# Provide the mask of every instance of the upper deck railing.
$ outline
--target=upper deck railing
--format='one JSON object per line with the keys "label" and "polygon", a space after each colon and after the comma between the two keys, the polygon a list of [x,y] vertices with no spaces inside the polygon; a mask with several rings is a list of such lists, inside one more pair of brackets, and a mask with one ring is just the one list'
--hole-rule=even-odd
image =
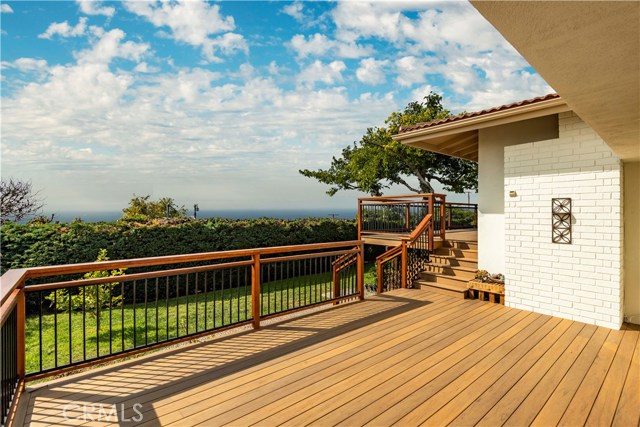
{"label": "upper deck railing", "polygon": [[[0,280],[0,338],[1,424],[6,425],[27,381],[57,374],[198,338],[226,328],[249,324],[258,329],[261,320],[319,305],[364,298],[364,272],[363,243],[359,241],[337,242],[158,257],[31,268],[7,271]],[[88,277],[85,273],[97,271],[104,273]]]}
{"label": "upper deck railing", "polygon": [[393,196],[367,197],[358,199],[358,235],[361,240],[365,235],[378,234],[411,234],[427,215],[431,213],[432,217],[429,232],[431,236],[438,236],[444,240],[446,235],[446,230],[466,228],[477,228],[477,205],[464,203],[446,203],[446,195],[431,193]]}

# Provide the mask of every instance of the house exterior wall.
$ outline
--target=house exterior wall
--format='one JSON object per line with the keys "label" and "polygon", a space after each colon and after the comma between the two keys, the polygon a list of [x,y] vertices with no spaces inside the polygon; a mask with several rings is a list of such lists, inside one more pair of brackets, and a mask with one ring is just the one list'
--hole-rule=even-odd
{"label": "house exterior wall", "polygon": [[[504,194],[506,305],[542,313],[612,328],[619,328],[623,320],[623,260],[622,169],[621,161],[594,131],[572,112],[559,114],[559,138],[517,145],[509,145],[504,148]],[[572,197],[572,244],[551,243],[551,200],[555,197]],[[509,191],[516,191],[517,197],[509,197]]]}
{"label": "house exterior wall", "polygon": [[504,148],[511,145],[520,144],[535,141],[552,139],[558,137],[558,115],[552,115],[479,130],[478,213],[478,267],[493,273],[505,273],[505,255],[504,244],[505,240],[504,203]]}
{"label": "house exterior wall", "polygon": [[623,199],[624,233],[624,306],[625,320],[630,323],[640,324],[640,161],[625,161],[623,165],[624,167],[624,195]]}

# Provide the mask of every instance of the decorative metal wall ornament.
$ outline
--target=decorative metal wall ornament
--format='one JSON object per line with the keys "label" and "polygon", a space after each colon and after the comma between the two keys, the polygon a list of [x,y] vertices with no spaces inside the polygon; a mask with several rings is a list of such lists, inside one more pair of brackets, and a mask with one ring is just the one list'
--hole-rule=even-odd
{"label": "decorative metal wall ornament", "polygon": [[571,227],[571,198],[552,198],[552,242],[562,244],[572,244]]}

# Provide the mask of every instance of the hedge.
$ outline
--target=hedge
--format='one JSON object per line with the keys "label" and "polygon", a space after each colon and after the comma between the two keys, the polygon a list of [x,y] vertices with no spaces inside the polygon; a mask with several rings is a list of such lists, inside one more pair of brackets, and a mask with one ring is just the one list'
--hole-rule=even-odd
{"label": "hedge", "polygon": [[228,250],[263,247],[354,240],[358,237],[355,221],[323,219],[280,220],[276,219],[232,220],[217,219],[160,221],[145,223],[136,223],[121,221],[106,223],[94,223],[74,222],[67,224],[5,224],[0,229],[1,237],[0,250],[2,274],[8,269],[95,261],[101,247],[107,250],[110,260]]}

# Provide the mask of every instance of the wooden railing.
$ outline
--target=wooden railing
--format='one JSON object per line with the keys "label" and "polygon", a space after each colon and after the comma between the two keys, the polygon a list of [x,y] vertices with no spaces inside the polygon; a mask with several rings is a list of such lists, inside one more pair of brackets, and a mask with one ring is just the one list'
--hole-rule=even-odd
{"label": "wooden railing", "polygon": [[411,233],[428,214],[432,214],[432,234],[444,239],[447,227],[447,223],[443,220],[446,216],[445,212],[446,196],[441,194],[429,193],[423,194],[358,198],[358,233],[360,239],[362,235],[383,233],[404,234]]}
{"label": "wooden railing", "polygon": [[[363,243],[359,241],[340,242],[194,254],[9,270],[0,278],[0,323],[2,404],[1,423],[5,426],[9,414],[18,401],[25,382],[112,360],[190,340],[232,327],[247,324],[259,329],[261,320],[319,305],[364,298],[364,270]],[[103,271],[96,277],[87,278],[85,273]]]}
{"label": "wooden railing", "polygon": [[449,230],[473,228],[477,228],[478,214],[478,205],[476,204],[452,202],[454,203],[445,203],[445,211],[446,229]]}
{"label": "wooden railing", "polygon": [[432,233],[433,227],[433,216],[429,213],[412,232],[410,236],[401,240],[401,244],[388,250],[376,258],[378,282],[377,283],[378,293],[399,288],[405,288],[417,278],[419,273],[424,269],[429,260],[433,237]]}

